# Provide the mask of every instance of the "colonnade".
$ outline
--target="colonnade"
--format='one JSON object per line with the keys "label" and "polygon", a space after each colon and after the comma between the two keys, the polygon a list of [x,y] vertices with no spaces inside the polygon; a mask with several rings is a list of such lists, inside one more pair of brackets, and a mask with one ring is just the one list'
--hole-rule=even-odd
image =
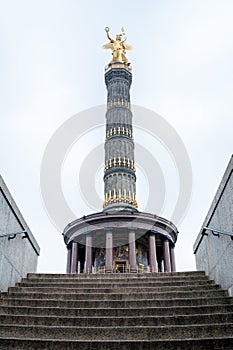
{"label": "colonnade", "polygon": [[[160,236],[161,241],[163,246],[163,254],[162,267],[159,271],[166,272],[175,272],[176,270],[175,258],[174,249],[175,247],[167,237]],[[106,240],[105,261],[105,273],[113,273],[113,233],[111,229],[105,229]],[[67,273],[78,273],[78,250],[79,242],[72,241],[67,248],[68,248],[67,259]],[[150,272],[159,272],[158,263],[156,243],[156,233],[151,232],[148,236],[148,240],[149,262]],[[129,272],[133,273],[137,273],[136,248],[135,229],[129,229],[128,234],[129,258]],[[85,249],[85,272],[90,273],[92,272],[93,260],[93,256],[92,252],[93,248],[92,241],[92,236],[87,234],[86,236]]]}

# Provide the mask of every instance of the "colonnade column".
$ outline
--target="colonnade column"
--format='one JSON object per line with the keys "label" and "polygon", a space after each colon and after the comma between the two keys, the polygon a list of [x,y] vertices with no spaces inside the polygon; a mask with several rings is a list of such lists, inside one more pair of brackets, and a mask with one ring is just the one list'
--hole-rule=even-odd
{"label": "colonnade column", "polygon": [[171,265],[170,252],[169,241],[170,240],[166,239],[164,241],[164,258],[165,268],[165,272],[171,272]]}
{"label": "colonnade column", "polygon": [[71,256],[72,250],[70,245],[67,245],[67,261],[66,272],[67,274],[71,273]]}
{"label": "colonnade column", "polygon": [[106,232],[106,249],[105,266],[107,274],[112,272],[113,260],[113,238],[112,231],[111,229],[107,229]]}
{"label": "colonnade column", "polygon": [[135,235],[135,231],[134,229],[130,229],[129,232],[129,256],[130,272],[135,272],[137,271],[136,256],[136,252]]}
{"label": "colonnade column", "polygon": [[71,262],[70,273],[76,273],[77,271],[78,255],[78,243],[76,242],[72,242],[71,251]]}
{"label": "colonnade column", "polygon": [[86,273],[91,273],[92,271],[92,237],[91,235],[87,235],[86,237],[85,252],[85,259]]}
{"label": "colonnade column", "polygon": [[155,235],[154,233],[150,233],[149,236],[149,258],[150,272],[158,272],[158,268],[156,252],[156,240]]}
{"label": "colonnade column", "polygon": [[174,249],[175,251],[175,246],[172,246],[170,250],[171,258],[171,270],[172,272],[176,272],[176,267],[175,258]]}

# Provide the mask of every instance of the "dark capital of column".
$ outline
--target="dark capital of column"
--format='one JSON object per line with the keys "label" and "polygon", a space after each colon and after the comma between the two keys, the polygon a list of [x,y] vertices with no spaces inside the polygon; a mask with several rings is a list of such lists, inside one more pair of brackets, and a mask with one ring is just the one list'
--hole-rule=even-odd
{"label": "dark capital of column", "polygon": [[135,235],[135,231],[134,229],[130,229],[129,232],[129,256],[130,272],[134,273],[135,272],[137,271],[136,254],[136,248]]}
{"label": "dark capital of column", "polygon": [[164,241],[164,258],[165,268],[165,272],[171,272],[171,267],[170,252],[169,241],[170,240],[166,239]]}
{"label": "dark capital of column", "polygon": [[92,236],[88,235],[86,237],[85,253],[85,257],[86,273],[92,273]]}
{"label": "dark capital of column", "polygon": [[106,255],[105,266],[107,274],[112,272],[113,260],[113,237],[112,230],[110,229],[106,229]]}
{"label": "dark capital of column", "polygon": [[154,233],[150,233],[149,236],[149,259],[150,271],[153,272],[158,272],[158,266],[156,252],[156,238]]}
{"label": "dark capital of column", "polygon": [[175,251],[175,246],[172,246],[170,250],[171,256],[171,270],[172,272],[176,272],[176,268],[175,257],[174,249]]}
{"label": "dark capital of column", "polygon": [[71,271],[69,272],[73,273],[76,273],[77,271],[78,255],[78,243],[76,242],[72,242],[72,246],[71,250],[72,248],[71,257]]}

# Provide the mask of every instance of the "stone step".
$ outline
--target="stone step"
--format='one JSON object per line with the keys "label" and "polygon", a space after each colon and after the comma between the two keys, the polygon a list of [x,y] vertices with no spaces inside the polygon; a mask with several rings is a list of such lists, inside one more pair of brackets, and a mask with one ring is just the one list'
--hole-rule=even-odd
{"label": "stone step", "polygon": [[[101,283],[95,283],[88,281],[84,282],[63,282],[65,283],[51,282],[50,281],[44,282],[21,282],[20,284],[16,284],[16,286],[23,287],[50,287],[57,288],[55,287],[62,288],[97,288],[99,284],[99,286],[106,288],[112,288],[137,287],[152,287],[161,286],[159,287],[168,286],[183,286],[186,284],[191,285],[187,281],[182,280],[180,281],[159,281],[155,282],[151,281],[135,282],[108,282],[104,281]],[[192,285],[211,284],[215,284],[211,281],[207,282],[209,281],[202,279],[204,280],[193,280]]]}
{"label": "stone step", "polygon": [[117,300],[72,300],[42,299],[29,299],[11,298],[10,296],[7,298],[2,298],[0,301],[0,306],[16,306],[39,307],[55,307],[78,308],[120,308],[153,307],[158,307],[185,306],[223,304],[232,304],[232,299],[229,297],[220,296],[217,298],[212,297],[206,298],[196,297],[186,298],[164,299],[145,299],[135,300],[131,299]]}
{"label": "stone step", "polygon": [[54,284],[57,283],[81,283],[96,284],[98,285],[104,283],[118,284],[125,283],[133,284],[138,283],[143,284],[144,282],[148,283],[171,282],[175,284],[176,282],[180,282],[184,283],[192,281],[194,283],[200,281],[208,281],[208,278],[206,276],[196,275],[194,277],[188,276],[180,276],[170,277],[165,274],[160,277],[153,277],[149,278],[144,275],[140,277],[129,276],[129,277],[123,276],[125,277],[118,278],[118,273],[116,278],[109,278],[109,275],[100,275],[99,279],[91,278],[80,278],[81,274],[77,274],[75,278],[70,278],[68,274],[67,277],[61,278],[42,278],[44,277],[38,278],[23,278],[21,283],[48,283],[50,282]]}
{"label": "stone step", "polygon": [[81,288],[79,287],[75,288],[43,287],[35,287],[37,286],[29,287],[10,287],[8,290],[9,294],[14,293],[56,293],[82,293],[86,294],[99,293],[112,293],[117,292],[115,293],[130,292],[134,293],[147,292],[165,292],[163,293],[174,291],[187,291],[210,290],[218,290],[221,288],[215,284],[211,284],[201,284],[200,285],[196,284],[192,285],[190,284],[186,285],[172,286],[160,286],[146,287],[142,286],[134,287],[128,286],[120,288],[119,287],[115,288],[105,288],[100,286],[99,288]]}
{"label": "stone step", "polygon": [[35,293],[37,292],[32,293],[29,291],[25,293],[18,293],[12,292],[8,293],[4,293],[1,295],[1,299],[13,298],[22,299],[34,299],[47,300],[54,299],[63,301],[71,300],[75,301],[82,300],[97,300],[101,301],[116,300],[144,300],[149,299],[153,300],[162,299],[168,299],[197,298],[215,298],[227,296],[226,292],[220,289],[218,290],[208,290],[186,291],[179,291],[171,292],[173,291],[165,292],[140,292],[136,293],[130,292],[114,293],[116,292],[106,293],[95,293],[85,294],[77,292],[78,293],[70,293],[68,294],[63,292],[61,293]]}
{"label": "stone step", "polygon": [[0,314],[3,315],[11,314],[18,315],[45,316],[54,316],[61,317],[59,316],[76,317],[94,317],[92,316],[101,317],[120,317],[131,316],[135,317],[146,316],[168,316],[185,315],[200,314],[223,313],[233,313],[233,304],[216,304],[214,305],[186,306],[172,306],[168,307],[164,306],[154,307],[147,307],[142,305],[141,307],[122,308],[118,307],[112,308],[80,308],[50,307],[41,306],[39,307],[15,306],[0,306]]}
{"label": "stone step", "polygon": [[172,339],[154,340],[115,340],[109,341],[101,340],[103,341],[94,340],[90,341],[78,340],[55,340],[27,339],[6,338],[2,339],[0,337],[0,350],[30,350],[34,349],[39,350],[108,350],[172,350],[185,350],[183,349],[192,350],[233,350],[233,337],[222,337],[216,338],[208,337],[200,339],[178,339],[170,340]]}
{"label": "stone step", "polygon": [[223,324],[213,324],[209,325],[203,324],[196,325],[162,326],[155,327],[151,326],[131,327],[127,326],[121,327],[84,327],[80,326],[76,327],[52,326],[51,327],[45,326],[17,325],[1,325],[0,330],[0,337],[4,337],[40,339],[51,339],[58,340],[56,339],[69,340],[114,340],[118,339],[125,340],[140,340],[177,339],[204,338],[211,334],[212,337],[231,337],[233,333],[233,323],[227,323]]}
{"label": "stone step", "polygon": [[1,324],[16,325],[14,324],[23,325],[66,326],[99,327],[104,327],[143,326],[185,325],[189,324],[193,325],[198,324],[233,323],[233,309],[231,313],[223,313],[201,314],[186,315],[164,316],[149,316],[145,315],[141,316],[124,316],[120,317],[112,316],[94,316],[90,317],[86,316],[81,317],[65,316],[36,316],[7,314],[9,315],[0,314],[0,318]]}
{"label": "stone step", "polygon": [[149,279],[153,278],[172,277],[172,278],[177,277],[183,277],[194,278],[198,276],[204,277],[206,278],[205,272],[203,271],[190,271],[184,272],[186,271],[182,272],[160,273],[125,273],[124,273],[96,274],[88,274],[84,273],[80,274],[74,273],[76,274],[59,274],[33,273],[29,273],[27,276],[28,279],[38,279],[42,278],[57,279],[63,278],[76,279],[76,278],[83,279],[94,279],[94,280],[107,278],[108,279],[141,278],[149,278]]}

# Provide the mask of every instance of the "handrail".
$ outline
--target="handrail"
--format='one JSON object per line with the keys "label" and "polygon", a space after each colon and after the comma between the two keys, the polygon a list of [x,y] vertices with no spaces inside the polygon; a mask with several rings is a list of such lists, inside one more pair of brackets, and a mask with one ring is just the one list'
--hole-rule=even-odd
{"label": "handrail", "polygon": [[12,240],[18,235],[23,234],[25,235],[21,238],[23,239],[27,238],[30,243],[32,246],[32,247],[38,256],[40,252],[37,247],[37,243],[36,245],[34,240],[33,242],[33,237],[34,236],[30,235],[30,230],[29,232],[26,230],[22,230],[22,231],[7,233],[0,233],[0,238],[8,237],[8,240]]}
{"label": "handrail", "polygon": [[211,231],[212,235],[215,236],[220,237],[220,235],[225,235],[231,237],[232,241],[233,239],[233,233],[231,232],[222,231],[209,227],[204,227],[202,230],[201,234],[204,236],[204,235],[208,236],[208,232],[207,234],[206,231]]}
{"label": "handrail", "polygon": [[8,237],[8,240],[14,239],[17,235],[21,234],[25,234],[26,235],[22,238],[27,238],[28,236],[27,231],[25,230],[22,231],[9,233],[0,233],[0,238],[4,237]]}

